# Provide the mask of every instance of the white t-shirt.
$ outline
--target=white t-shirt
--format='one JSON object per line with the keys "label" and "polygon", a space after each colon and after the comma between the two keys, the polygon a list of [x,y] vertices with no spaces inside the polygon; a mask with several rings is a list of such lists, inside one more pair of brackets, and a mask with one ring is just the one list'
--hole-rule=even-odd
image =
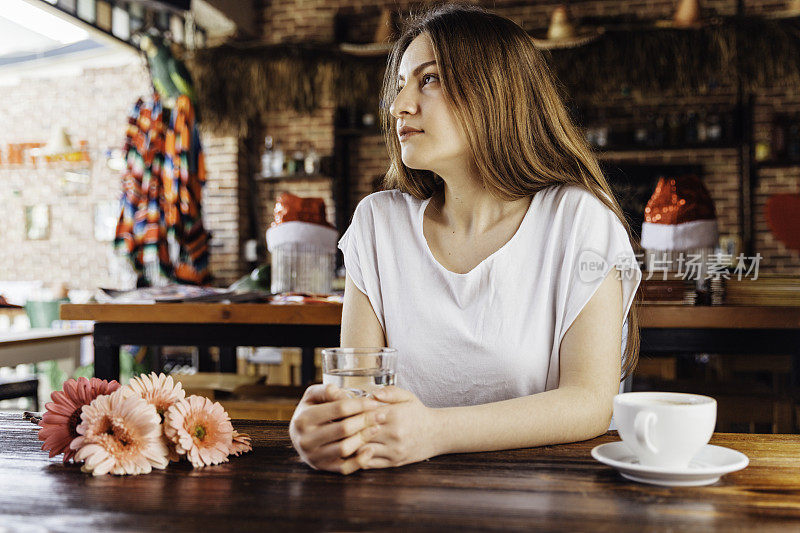
{"label": "white t-shirt", "polygon": [[[429,202],[395,190],[374,193],[361,200],[355,211],[352,223],[339,242],[348,275],[369,300],[385,333],[387,346],[398,349],[397,386],[413,391],[427,407],[441,407],[475,405],[534,394],[559,387],[559,348],[563,336],[610,270],[620,268],[626,317],[642,275],[624,228],[612,211],[590,193],[578,187],[560,185],[536,193],[514,237],[465,275],[447,270],[434,258],[423,234],[423,215]],[[622,353],[626,345],[627,321],[623,327]]]}

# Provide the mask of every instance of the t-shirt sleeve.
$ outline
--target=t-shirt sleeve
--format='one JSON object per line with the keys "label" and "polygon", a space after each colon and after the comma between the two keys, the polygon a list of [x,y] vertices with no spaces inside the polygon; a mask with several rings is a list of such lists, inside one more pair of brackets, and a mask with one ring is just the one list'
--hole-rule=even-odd
{"label": "t-shirt sleeve", "polygon": [[[623,317],[627,316],[642,278],[642,273],[624,227],[613,211],[587,191],[575,189],[564,207],[563,213],[564,219],[564,256],[559,285],[559,300],[558,311],[562,317],[559,335],[559,347],[563,336],[609,274],[618,276],[622,283]],[[627,317],[623,320],[622,343],[622,353],[624,353],[627,339]]]}
{"label": "t-shirt sleeve", "polygon": [[368,196],[360,202],[356,208],[350,225],[338,242],[338,248],[343,252],[345,271],[358,289],[368,297],[382,327],[384,327],[383,309],[378,270],[378,264],[375,229],[375,215],[371,197]]}
{"label": "t-shirt sleeve", "polygon": [[338,247],[343,253],[345,269],[347,274],[358,288],[362,292],[366,293],[360,263],[358,251],[358,236],[356,235],[359,231],[356,216],[357,210],[349,226],[338,242]]}

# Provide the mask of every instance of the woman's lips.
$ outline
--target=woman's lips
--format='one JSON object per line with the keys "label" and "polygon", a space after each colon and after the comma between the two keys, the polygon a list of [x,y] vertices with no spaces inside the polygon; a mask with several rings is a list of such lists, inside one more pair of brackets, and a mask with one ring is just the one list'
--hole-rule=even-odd
{"label": "woman's lips", "polygon": [[399,135],[399,138],[400,142],[403,142],[412,136],[424,133],[423,131],[409,131]]}

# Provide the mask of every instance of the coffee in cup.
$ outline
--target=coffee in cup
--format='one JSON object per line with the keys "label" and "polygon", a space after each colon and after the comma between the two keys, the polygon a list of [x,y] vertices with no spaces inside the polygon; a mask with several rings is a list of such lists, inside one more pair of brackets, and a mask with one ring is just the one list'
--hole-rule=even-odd
{"label": "coffee in cup", "polygon": [[616,395],[613,401],[614,412],[613,416],[621,438],[639,460],[640,465],[670,468],[686,468],[691,460],[709,441],[715,428],[717,404],[713,398],[701,395],[669,392],[630,392]]}

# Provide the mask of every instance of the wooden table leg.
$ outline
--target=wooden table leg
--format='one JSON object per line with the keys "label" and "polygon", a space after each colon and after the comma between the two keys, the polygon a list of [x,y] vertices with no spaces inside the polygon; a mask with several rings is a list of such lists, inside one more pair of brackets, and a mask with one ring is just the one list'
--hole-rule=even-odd
{"label": "wooden table leg", "polygon": [[303,346],[302,349],[301,378],[301,385],[306,387],[315,381],[316,373],[316,369],[314,361],[315,349],[314,347]]}
{"label": "wooden table leg", "polygon": [[161,373],[163,369],[161,362],[161,357],[162,347],[158,345],[152,345],[147,347],[150,363],[151,371],[157,374]]}
{"label": "wooden table leg", "polygon": [[226,346],[221,346],[219,349],[219,362],[220,372],[235,373],[237,370],[236,351],[236,347]]}
{"label": "wooden table leg", "polygon": [[120,345],[99,345],[95,342],[94,351],[94,375],[100,379],[111,380],[120,380],[120,368],[119,357]]}
{"label": "wooden table leg", "polygon": [[211,372],[215,370],[208,346],[197,346],[198,352],[198,372]]}

